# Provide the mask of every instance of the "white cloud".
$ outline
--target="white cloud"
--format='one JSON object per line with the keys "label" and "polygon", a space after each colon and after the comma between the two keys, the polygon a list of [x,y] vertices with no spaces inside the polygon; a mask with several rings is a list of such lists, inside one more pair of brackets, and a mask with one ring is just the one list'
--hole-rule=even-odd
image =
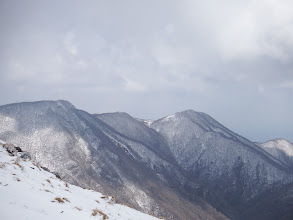
{"label": "white cloud", "polygon": [[293,93],[293,80],[290,81],[282,82],[279,87],[282,88],[284,88],[291,89]]}
{"label": "white cloud", "polygon": [[14,60],[9,61],[9,62],[7,66],[7,70],[6,75],[12,80],[17,80],[28,79],[36,76],[36,72],[27,65],[22,64],[20,61]]}
{"label": "white cloud", "polygon": [[203,3],[198,1],[186,1],[187,18],[193,27],[196,34],[203,35],[206,39],[207,47],[210,43],[214,49],[217,49],[224,58],[229,60],[234,59],[254,59],[260,56],[267,56],[279,60],[287,60],[292,57],[293,43],[293,31],[292,27],[293,19],[293,14],[291,10],[293,7],[293,2],[286,0],[262,0],[236,1],[227,0],[219,2],[207,1]]}
{"label": "white cloud", "polygon": [[167,34],[171,34],[175,32],[175,25],[173,24],[167,24],[164,29],[166,33]]}
{"label": "white cloud", "polygon": [[77,69],[82,70],[86,70],[88,67],[88,63],[87,62],[83,60],[78,60],[80,61],[77,61],[76,65]]}
{"label": "white cloud", "polygon": [[128,79],[124,77],[125,82],[124,85],[126,90],[133,92],[144,92],[146,91],[146,87],[138,82]]}
{"label": "white cloud", "polygon": [[263,85],[259,84],[261,85],[258,85],[257,89],[260,94],[264,94],[265,93],[265,89]]}
{"label": "white cloud", "polygon": [[64,44],[65,48],[72,56],[76,56],[78,54],[78,50],[77,46],[75,42],[75,34],[71,31],[70,31],[66,33],[64,37]]}
{"label": "white cloud", "polygon": [[64,61],[63,57],[59,54],[56,54],[56,61],[60,64],[62,64]]}
{"label": "white cloud", "polygon": [[[172,1],[132,1],[129,8],[129,1],[112,3],[106,1],[88,2],[78,2],[69,5],[63,2],[52,1],[36,5],[29,2],[19,4],[17,8],[13,6],[0,9],[0,24],[2,28],[0,39],[0,85],[14,87],[21,92],[23,100],[33,97],[40,99],[66,98],[74,102],[81,93],[88,98],[79,100],[87,106],[97,107],[92,100],[100,99],[106,101],[109,108],[128,103],[126,108],[143,113],[139,106],[133,107],[133,98],[139,101],[142,97],[149,97],[148,108],[152,109],[155,102],[158,112],[173,112],[177,105],[183,108],[200,108],[216,112],[221,105],[223,112],[230,111],[243,112],[246,107],[256,103],[261,106],[266,100],[256,100],[266,97],[258,94],[263,92],[272,99],[266,108],[273,112],[282,101],[286,100],[288,92],[292,87],[293,25],[293,2],[289,0],[241,0],[205,1],[194,0]],[[11,92],[8,97],[1,96],[1,100],[8,100],[10,96],[20,100],[20,93]]]}

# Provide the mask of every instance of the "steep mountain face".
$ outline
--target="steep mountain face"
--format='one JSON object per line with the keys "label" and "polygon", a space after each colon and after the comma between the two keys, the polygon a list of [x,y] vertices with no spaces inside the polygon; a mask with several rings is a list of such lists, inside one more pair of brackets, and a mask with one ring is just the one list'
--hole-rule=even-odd
{"label": "steep mountain face", "polygon": [[152,122],[150,126],[163,136],[166,140],[177,162],[195,178],[200,182],[200,186],[189,185],[189,187],[196,191],[202,191],[203,196],[221,210],[226,207],[222,207],[218,200],[215,201],[215,194],[220,195],[225,198],[226,202],[235,207],[242,207],[245,202],[253,198],[257,195],[271,188],[275,185],[288,183],[292,181],[292,176],[290,173],[289,167],[278,160],[253,143],[226,128],[206,114],[189,110]]}
{"label": "steep mountain face", "polygon": [[123,136],[130,140],[132,140],[143,145],[148,149],[165,160],[172,163],[176,163],[174,158],[165,140],[162,136],[152,129],[151,129],[142,122],[135,119],[126,113],[117,112],[117,113],[95,114],[96,117],[104,122],[110,126],[118,132]]}
{"label": "steep mountain face", "polygon": [[288,141],[284,139],[274,139],[276,140],[271,140],[264,143],[257,143],[257,145],[264,149],[266,151],[273,156],[277,158],[281,161],[283,162],[292,169],[293,167],[293,144]]}
{"label": "steep mountain face", "polygon": [[[6,141],[21,145],[24,150],[30,152],[33,158],[40,162],[40,164],[53,172],[58,173],[66,180],[74,184],[84,187],[89,187],[110,195],[115,195],[118,202],[128,203],[136,208],[145,212],[150,212],[158,216],[164,216],[170,219],[227,219],[198,196],[196,201],[190,202],[183,193],[177,190],[188,182],[188,177],[181,170],[163,138],[153,130],[129,116],[122,118],[122,123],[129,121],[129,130],[120,128],[115,129],[109,125],[105,115],[98,117],[77,109],[67,101],[43,101],[39,102],[13,104],[0,107],[0,138]],[[137,133],[131,131],[132,125],[136,125],[135,129]]]}

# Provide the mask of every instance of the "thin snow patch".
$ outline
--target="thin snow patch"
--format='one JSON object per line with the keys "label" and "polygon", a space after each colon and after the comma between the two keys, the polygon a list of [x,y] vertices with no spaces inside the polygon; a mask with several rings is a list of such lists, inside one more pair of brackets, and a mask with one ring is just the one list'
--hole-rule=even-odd
{"label": "thin snow patch", "polygon": [[0,120],[1,128],[0,133],[3,133],[9,131],[15,131],[16,127],[16,123],[17,124],[15,119],[4,115],[0,114]]}
{"label": "thin snow patch", "polygon": [[144,124],[148,126],[149,128],[153,122],[152,120],[144,120],[144,122],[143,120]]}
{"label": "thin snow patch", "polygon": [[87,157],[88,158],[89,158],[91,153],[90,154],[89,148],[87,144],[84,140],[83,138],[79,137],[77,137],[77,139],[78,145],[85,154]]}
{"label": "thin snow patch", "polygon": [[164,118],[163,120],[171,120],[175,118],[176,114],[171,114],[173,115],[170,115]]}
{"label": "thin snow patch", "polygon": [[147,119],[143,119],[135,118],[136,120],[143,123],[147,126],[150,127],[153,122],[153,120]]}
{"label": "thin snow patch", "polygon": [[128,188],[132,194],[132,195],[135,199],[138,205],[146,211],[150,211],[151,207],[152,201],[148,196],[146,193],[139,189],[134,185],[130,183],[128,183]]}

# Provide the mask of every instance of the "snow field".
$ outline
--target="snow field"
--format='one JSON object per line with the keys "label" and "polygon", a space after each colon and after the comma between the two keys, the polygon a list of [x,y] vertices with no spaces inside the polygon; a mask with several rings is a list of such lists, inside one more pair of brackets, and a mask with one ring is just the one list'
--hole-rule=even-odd
{"label": "snow field", "polygon": [[72,220],[91,219],[144,220],[158,219],[157,218],[140,212],[123,205],[115,204],[112,197],[106,196],[98,192],[81,188],[67,183],[59,179],[51,173],[39,168],[37,164],[29,160],[26,161],[20,158],[21,153],[17,153],[17,156],[10,155],[2,145],[6,143],[2,141],[0,143],[0,220],[20,220],[24,219],[31,220],[49,220],[68,219]]}

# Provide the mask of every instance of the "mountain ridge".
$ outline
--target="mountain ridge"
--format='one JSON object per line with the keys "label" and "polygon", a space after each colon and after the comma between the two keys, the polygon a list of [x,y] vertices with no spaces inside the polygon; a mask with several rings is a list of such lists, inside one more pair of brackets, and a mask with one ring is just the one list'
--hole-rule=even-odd
{"label": "mountain ridge", "polygon": [[[155,121],[153,121],[152,125],[153,125],[159,122],[173,118],[177,116],[189,117],[192,115],[196,115],[196,116],[199,120],[201,124],[198,123],[198,121],[192,120],[191,121],[206,131],[211,131],[218,132],[214,129],[216,128],[222,129],[228,134],[230,133],[236,136],[238,141],[244,141],[245,145],[248,141],[250,143],[246,145],[249,147],[253,146],[257,148],[250,148],[257,151],[255,152],[260,152],[275,162],[275,158],[271,157],[271,155],[264,151],[264,150],[247,139],[235,133],[229,129],[222,125],[217,121],[207,114],[202,112],[197,112],[193,110],[189,109],[181,112],[178,112],[172,115],[164,117]],[[202,119],[205,121],[212,122],[215,128],[211,128],[210,126],[204,126],[208,123],[203,123]],[[226,135],[225,138],[230,138],[230,137]],[[279,166],[279,161],[277,163]]]}
{"label": "mountain ridge", "polygon": [[[31,153],[41,164],[58,173],[68,181],[77,185],[94,188],[106,194],[114,194],[119,201],[130,204],[143,212],[151,212],[158,216],[163,215],[169,219],[190,219],[195,218],[226,219],[223,216],[203,201],[198,204],[190,203],[183,195],[179,196],[176,190],[171,189],[169,184],[181,185],[185,178],[176,167],[158,156],[143,145],[128,138],[120,136],[118,132],[89,113],[77,109],[65,102],[48,102],[44,101],[36,103],[24,103],[0,107],[0,136],[7,141],[17,143],[24,143],[23,148]],[[174,206],[181,207],[174,210]]]}
{"label": "mountain ridge", "polygon": [[[44,164],[72,183],[86,187],[91,187],[103,192],[117,195],[117,199],[130,204],[136,208],[145,212],[150,212],[157,216],[163,216],[169,219],[228,219],[241,219],[241,214],[252,208],[245,205],[253,203],[254,199],[261,195],[263,199],[276,187],[281,187],[292,182],[292,173],[287,165],[247,139],[233,132],[205,113],[187,110],[152,121],[137,119],[126,113],[118,112],[114,113],[90,114],[85,111],[77,109],[67,100],[31,102],[0,106],[0,138],[16,143],[25,143],[23,147]],[[267,210],[263,206],[262,214]]]}

